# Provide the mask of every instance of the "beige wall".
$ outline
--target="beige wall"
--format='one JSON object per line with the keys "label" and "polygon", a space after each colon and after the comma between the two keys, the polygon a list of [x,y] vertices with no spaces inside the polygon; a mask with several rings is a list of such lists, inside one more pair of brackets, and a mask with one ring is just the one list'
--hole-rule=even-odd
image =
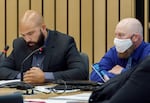
{"label": "beige wall", "polygon": [[134,3],[135,5],[134,0],[0,0],[0,15],[1,13],[0,20],[0,41],[1,45],[0,46],[0,50],[2,50],[3,49],[5,45],[9,45],[10,47],[8,54],[11,52],[12,48],[12,43],[13,39],[19,36],[18,27],[18,21],[19,17],[23,14],[25,10],[29,9],[33,9],[38,11],[42,13],[44,17],[47,27],[53,30],[55,29],[72,36],[74,37],[79,51],[87,53],[89,57],[90,61],[90,65],[94,63],[99,61],[100,59],[109,48],[113,45],[114,29],[119,20],[126,17],[134,17],[134,7],[135,9]]}

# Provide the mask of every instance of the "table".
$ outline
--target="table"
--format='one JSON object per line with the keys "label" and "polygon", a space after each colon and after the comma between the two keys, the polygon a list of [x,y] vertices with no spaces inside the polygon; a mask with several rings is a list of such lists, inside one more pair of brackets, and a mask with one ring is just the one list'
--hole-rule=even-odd
{"label": "table", "polygon": [[[66,92],[62,94],[51,93],[47,94],[43,93],[37,93],[30,95],[23,95],[24,99],[25,100],[30,99],[34,100],[35,99],[41,99],[45,100],[48,99],[48,102],[44,102],[47,103],[58,103],[56,102],[61,103],[59,102],[64,103],[73,103],[77,102],[75,103],[86,103],[89,101],[81,100],[74,100],[78,97],[74,97],[76,98],[72,100],[76,102],[74,102],[70,102],[70,99],[68,100],[69,102],[64,102],[66,98],[66,97],[63,97],[64,98],[63,100],[62,97],[63,96],[70,96],[72,97],[68,97],[69,98],[74,98],[72,96],[74,95],[85,93],[91,93],[91,91],[77,91],[75,92],[70,92],[68,93]],[[23,90],[20,90],[13,88],[0,88],[0,95],[3,95],[15,93],[23,93],[27,91]],[[50,100],[52,99],[50,98],[57,97],[61,96],[59,97],[61,97],[62,101],[57,98],[57,100],[55,99]]]}
{"label": "table", "polygon": [[[55,99],[56,100],[60,100],[56,102],[61,103],[59,102],[64,103],[70,103],[70,99],[68,99],[69,98],[72,98],[72,100],[76,101],[76,98],[78,98],[76,103],[86,103],[88,102],[88,97],[90,93],[91,95],[92,91],[83,91],[77,90],[79,91],[69,92],[67,90],[67,92],[59,94],[51,92],[52,93],[45,93],[34,91],[34,94],[28,95],[23,95],[24,100],[32,99],[33,101],[33,99],[37,100],[41,99],[39,100],[46,100],[46,102],[44,103],[56,103]],[[22,94],[26,93],[26,90],[21,90],[14,88],[0,88],[0,95],[4,95],[16,93],[20,93]],[[48,84],[41,85],[45,87],[46,86],[50,87],[54,85],[55,84],[50,83]],[[65,102],[63,101],[66,99],[67,102]],[[67,99],[69,100],[67,101],[67,100]],[[77,97],[74,97],[75,96]],[[86,99],[86,102],[85,101]]]}

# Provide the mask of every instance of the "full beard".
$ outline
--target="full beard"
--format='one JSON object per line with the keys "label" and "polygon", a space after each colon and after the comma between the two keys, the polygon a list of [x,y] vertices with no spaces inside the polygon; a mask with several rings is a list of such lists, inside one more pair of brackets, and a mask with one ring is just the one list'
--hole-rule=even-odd
{"label": "full beard", "polygon": [[124,59],[125,59],[129,58],[132,53],[134,52],[135,48],[135,46],[133,45],[123,53],[118,53],[118,57]]}
{"label": "full beard", "polygon": [[41,32],[37,42],[36,43],[34,42],[31,43],[34,43],[34,46],[30,46],[29,44],[32,42],[29,42],[27,44],[28,46],[32,51],[39,48],[44,45],[44,36],[42,32]]}

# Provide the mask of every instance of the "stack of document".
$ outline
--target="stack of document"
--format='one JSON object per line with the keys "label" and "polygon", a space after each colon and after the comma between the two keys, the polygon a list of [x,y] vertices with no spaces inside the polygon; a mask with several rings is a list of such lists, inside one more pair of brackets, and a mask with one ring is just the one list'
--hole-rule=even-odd
{"label": "stack of document", "polygon": [[51,101],[56,101],[53,103],[88,103],[89,98],[91,94],[91,92],[87,92],[85,93],[77,94],[73,95],[63,96],[52,97],[48,99],[49,103],[51,102],[52,103]]}
{"label": "stack of document", "polygon": [[87,92],[89,93],[84,93],[72,95],[63,96],[51,97],[47,99],[26,99],[25,98],[24,103],[88,103],[89,98],[91,94],[91,92]]}

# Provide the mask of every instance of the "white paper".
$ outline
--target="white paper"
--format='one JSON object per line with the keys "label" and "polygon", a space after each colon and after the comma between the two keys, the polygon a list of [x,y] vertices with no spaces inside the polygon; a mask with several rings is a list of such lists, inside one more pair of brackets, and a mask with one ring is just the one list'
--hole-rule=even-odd
{"label": "white paper", "polygon": [[[37,86],[34,88],[35,91],[37,91],[37,92],[42,92],[42,93],[45,93],[48,94],[48,93],[54,92],[52,90],[50,90],[50,88],[53,88],[54,86]],[[64,90],[57,90],[57,93],[63,93],[64,92],[64,93],[69,93],[69,92],[77,92],[77,91],[80,91],[80,89],[66,90],[65,91]],[[49,89],[48,89],[49,88]]]}
{"label": "white paper", "polygon": [[89,98],[91,94],[91,92],[87,92],[89,93],[84,93],[72,95],[66,96],[62,96],[52,97],[48,99],[50,100],[61,100],[74,101],[74,100],[79,101],[88,101]]}
{"label": "white paper", "polygon": [[16,82],[20,82],[20,79],[15,79],[13,80],[0,80],[0,85],[2,85],[6,83],[11,83]]}
{"label": "white paper", "polygon": [[72,95],[64,96],[50,97],[47,99],[26,99],[25,98],[24,103],[88,103],[89,98],[91,94],[91,92],[87,92],[89,93],[84,93]]}

